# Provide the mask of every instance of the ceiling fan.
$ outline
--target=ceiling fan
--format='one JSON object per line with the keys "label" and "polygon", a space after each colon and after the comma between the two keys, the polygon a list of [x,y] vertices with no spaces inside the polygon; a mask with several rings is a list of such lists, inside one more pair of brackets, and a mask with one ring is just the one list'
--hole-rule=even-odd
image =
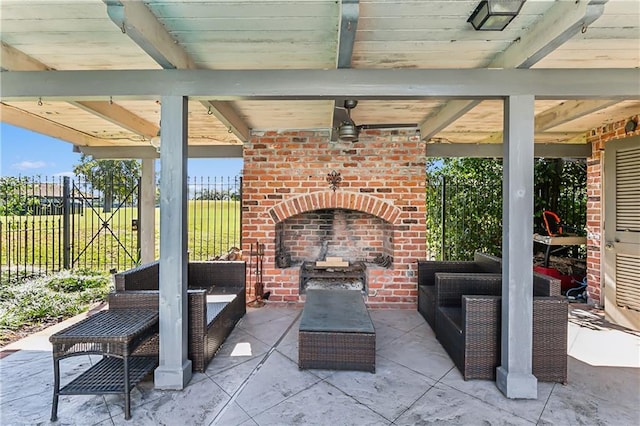
{"label": "ceiling fan", "polygon": [[353,99],[345,99],[342,103],[337,100],[334,110],[331,140],[334,141],[340,140],[346,142],[357,142],[361,130],[366,129],[410,128],[413,127],[418,127],[418,123],[368,124],[357,125],[351,117],[351,110],[357,106],[358,101]]}

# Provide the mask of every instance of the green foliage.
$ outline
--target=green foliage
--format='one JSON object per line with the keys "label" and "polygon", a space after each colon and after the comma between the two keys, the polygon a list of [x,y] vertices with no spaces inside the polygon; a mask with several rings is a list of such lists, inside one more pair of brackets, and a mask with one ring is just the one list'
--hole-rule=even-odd
{"label": "green foliage", "polygon": [[223,190],[203,189],[197,193],[195,199],[198,200],[226,200],[237,201],[240,199],[238,193],[228,190]]}
{"label": "green foliage", "polygon": [[80,277],[76,276],[70,276],[68,277],[54,277],[47,283],[47,287],[52,290],[58,292],[64,292],[68,293],[73,292],[80,292],[89,288],[99,288],[107,284],[108,278],[103,276],[88,277],[84,276]]}
{"label": "green foliage", "polygon": [[[430,258],[457,260],[472,260],[474,251],[481,251],[501,257],[502,233],[502,160],[467,158],[454,158],[452,159],[429,159],[427,166],[427,242]],[[580,231],[586,225],[586,166],[583,160],[539,159],[535,161],[534,178],[534,227],[539,233],[542,229],[541,215],[543,210],[548,209],[560,214],[563,222],[573,224],[576,231]],[[443,182],[445,182],[445,204],[442,206],[443,192]]]}
{"label": "green foliage", "polygon": [[75,174],[84,176],[94,189],[102,192],[104,196],[104,201],[105,211],[109,211],[114,198],[121,199],[125,199],[135,187],[141,174],[141,166],[139,161],[135,160],[95,160],[83,154],[78,164],[74,166],[74,172]]}
{"label": "green foliage", "polygon": [[17,215],[24,215],[29,214],[34,211],[34,208],[40,204],[39,200],[28,193],[34,191],[28,191],[31,184],[27,177],[0,177],[0,215],[6,216]]}
{"label": "green foliage", "polygon": [[0,339],[5,332],[18,329],[23,326],[49,322],[61,318],[67,318],[87,310],[92,303],[105,300],[108,293],[112,288],[110,277],[106,274],[87,271],[66,271],[46,276],[35,276],[16,278],[16,275],[10,276],[4,273],[0,279]]}

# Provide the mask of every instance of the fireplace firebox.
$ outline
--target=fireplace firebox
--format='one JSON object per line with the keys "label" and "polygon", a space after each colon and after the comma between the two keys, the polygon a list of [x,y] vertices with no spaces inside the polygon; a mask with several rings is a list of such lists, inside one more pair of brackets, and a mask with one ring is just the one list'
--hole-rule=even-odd
{"label": "fireplace firebox", "polygon": [[315,262],[304,261],[300,269],[300,294],[305,294],[307,289],[342,289],[359,290],[366,293],[367,289],[366,265],[363,261],[354,262],[346,267],[318,267]]}

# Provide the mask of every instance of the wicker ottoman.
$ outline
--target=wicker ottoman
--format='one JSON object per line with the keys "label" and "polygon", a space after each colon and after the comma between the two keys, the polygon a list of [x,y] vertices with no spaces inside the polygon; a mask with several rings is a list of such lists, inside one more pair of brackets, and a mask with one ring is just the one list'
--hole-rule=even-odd
{"label": "wicker ottoman", "polygon": [[365,305],[361,292],[356,290],[314,290],[309,289],[306,293],[306,299],[299,328],[299,369],[357,370],[375,372],[375,330]]}

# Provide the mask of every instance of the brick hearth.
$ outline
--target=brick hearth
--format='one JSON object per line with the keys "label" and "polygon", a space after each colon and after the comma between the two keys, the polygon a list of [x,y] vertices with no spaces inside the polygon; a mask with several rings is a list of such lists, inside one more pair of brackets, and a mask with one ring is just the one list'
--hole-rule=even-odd
{"label": "brick hearth", "polygon": [[[416,260],[425,257],[425,146],[414,130],[381,131],[371,130],[361,133],[359,143],[330,142],[327,131],[271,132],[255,133],[244,149],[243,208],[243,250],[248,254],[252,241],[264,244],[263,280],[265,291],[271,291],[270,302],[297,302],[302,300],[299,295],[299,271],[301,262],[318,260],[323,254],[342,257],[352,262],[361,261],[367,262],[368,306],[382,308],[415,308],[417,300]],[[278,268],[275,260],[281,246],[291,256],[292,264],[287,268]],[[372,261],[379,254],[393,257],[393,264],[388,268],[375,266]],[[339,172],[342,179],[335,192],[330,189],[326,176],[333,171]]]}

